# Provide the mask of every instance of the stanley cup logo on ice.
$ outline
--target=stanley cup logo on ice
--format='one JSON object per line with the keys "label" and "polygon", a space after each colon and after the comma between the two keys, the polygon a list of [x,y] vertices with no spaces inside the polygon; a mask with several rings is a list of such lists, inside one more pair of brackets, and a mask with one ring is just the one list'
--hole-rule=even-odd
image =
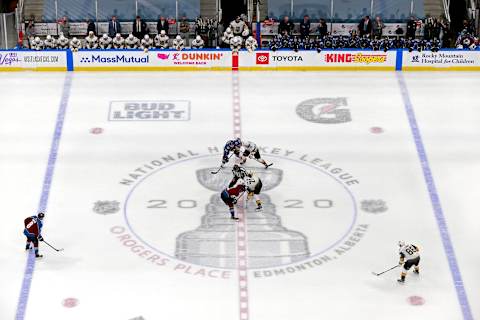
{"label": "stanley cup logo on ice", "polygon": [[[207,205],[205,214],[201,220],[201,224],[197,229],[181,233],[176,240],[176,250],[175,255],[178,259],[192,263],[213,267],[236,268],[236,224],[230,219],[228,211],[219,196],[219,191],[226,185],[231,178],[231,170],[224,170],[216,175],[212,175],[211,171],[216,168],[205,168],[196,171],[198,182],[208,189],[217,193],[211,195],[210,201]],[[245,216],[247,220],[248,242],[248,268],[266,268],[290,263],[302,260],[309,257],[308,241],[306,236],[299,232],[289,230],[282,225],[281,218],[277,215],[275,206],[268,195],[260,194],[263,205],[263,212],[256,212],[254,201],[248,201],[245,210]],[[278,186],[282,182],[283,170],[272,168],[267,170],[262,168],[254,168],[263,183],[263,190],[268,191]]]}

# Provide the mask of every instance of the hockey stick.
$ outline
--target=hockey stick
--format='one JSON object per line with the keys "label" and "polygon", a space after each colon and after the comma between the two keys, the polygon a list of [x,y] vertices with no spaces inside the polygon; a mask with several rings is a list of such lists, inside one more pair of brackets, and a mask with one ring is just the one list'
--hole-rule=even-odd
{"label": "hockey stick", "polygon": [[379,273],[372,272],[373,275],[378,276],[379,276],[398,267],[401,265],[396,264],[398,265],[396,265],[393,267],[389,268],[389,269]]}
{"label": "hockey stick", "polygon": [[61,251],[65,250],[63,248],[57,249],[44,240],[43,241],[43,242],[53,249],[58,252]]}
{"label": "hockey stick", "polygon": [[[267,164],[266,165],[259,161],[259,160],[255,158],[253,159],[265,166],[266,169],[269,169],[267,168],[273,165],[273,163]],[[266,161],[265,162],[266,164]]]}
{"label": "hockey stick", "polygon": [[[211,174],[216,174],[220,172],[220,170],[224,168],[224,164],[222,162],[222,166],[221,164],[220,167],[215,171],[211,171]],[[233,156],[233,152],[228,158],[229,159]]]}

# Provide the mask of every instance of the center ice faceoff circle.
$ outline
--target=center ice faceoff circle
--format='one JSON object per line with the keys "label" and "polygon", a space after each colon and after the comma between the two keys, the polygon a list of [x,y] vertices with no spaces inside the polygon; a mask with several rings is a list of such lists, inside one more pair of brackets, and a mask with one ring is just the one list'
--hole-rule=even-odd
{"label": "center ice faceoff circle", "polygon": [[[152,172],[133,187],[125,200],[124,215],[128,228],[141,241],[151,249],[170,258],[198,265],[217,268],[234,269],[236,265],[235,234],[235,222],[230,219],[228,209],[220,198],[220,192],[228,183],[231,178],[231,168],[226,168],[217,175],[209,173],[218,162],[218,156],[206,156],[173,163]],[[258,269],[282,266],[302,261],[321,255],[345,240],[352,230],[357,218],[356,202],[351,192],[339,178],[306,162],[279,156],[271,156],[270,160],[276,164],[268,169],[253,167],[264,184],[261,196],[264,207],[262,212],[255,212],[254,200],[246,203],[245,213],[247,217],[248,253],[248,264],[250,269]]]}

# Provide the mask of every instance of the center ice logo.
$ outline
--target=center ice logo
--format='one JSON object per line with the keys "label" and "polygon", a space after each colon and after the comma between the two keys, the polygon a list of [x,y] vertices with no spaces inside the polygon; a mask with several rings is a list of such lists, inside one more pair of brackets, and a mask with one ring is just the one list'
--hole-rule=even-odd
{"label": "center ice logo", "polygon": [[109,118],[110,121],[186,121],[190,120],[190,101],[182,100],[173,100],[171,101],[113,101],[110,103]]}
{"label": "center ice logo", "polygon": [[[215,278],[229,278],[236,267],[235,222],[230,219],[227,209],[220,199],[220,192],[228,183],[231,178],[231,168],[226,168],[215,176],[210,173],[221,155],[219,147],[209,147],[199,151],[190,150],[166,154],[135,168],[118,182],[127,193],[121,208],[125,223],[111,226],[110,231],[117,240],[131,252],[149,263],[175,271]],[[359,181],[350,173],[326,160],[307,154],[274,147],[259,147],[261,154],[275,163],[276,168],[254,168],[264,184],[261,195],[264,208],[262,212],[256,212],[254,203],[239,202],[245,212],[247,236],[247,264],[254,277],[266,277],[298,272],[330,263],[343,256],[360,241],[370,226],[359,222],[357,203],[350,188],[358,188]]]}

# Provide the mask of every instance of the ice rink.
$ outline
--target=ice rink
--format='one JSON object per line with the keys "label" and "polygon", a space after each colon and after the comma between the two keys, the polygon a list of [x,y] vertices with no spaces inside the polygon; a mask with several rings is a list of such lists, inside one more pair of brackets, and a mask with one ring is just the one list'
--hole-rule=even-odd
{"label": "ice rink", "polygon": [[[209,72],[107,73],[0,73],[0,163],[2,214],[0,229],[0,319],[219,320],[417,319],[456,320],[480,319],[480,252],[480,227],[478,209],[480,170],[480,112],[477,91],[480,85],[479,73],[311,72]],[[230,167],[213,176],[210,172],[219,166],[224,143],[235,136],[258,143],[262,156],[274,165],[265,171],[258,162],[249,159],[246,166],[255,168],[263,183],[263,212],[255,212],[252,203],[241,200],[236,209],[240,222],[230,221],[227,207],[220,201],[220,192],[231,177]],[[46,213],[42,235],[53,246],[65,249],[59,253],[40,242],[41,259],[35,260],[33,251],[24,252],[23,219],[44,209]],[[399,239],[420,246],[421,274],[408,273],[405,284],[398,284],[399,267],[378,277],[372,274],[397,265]]]}

